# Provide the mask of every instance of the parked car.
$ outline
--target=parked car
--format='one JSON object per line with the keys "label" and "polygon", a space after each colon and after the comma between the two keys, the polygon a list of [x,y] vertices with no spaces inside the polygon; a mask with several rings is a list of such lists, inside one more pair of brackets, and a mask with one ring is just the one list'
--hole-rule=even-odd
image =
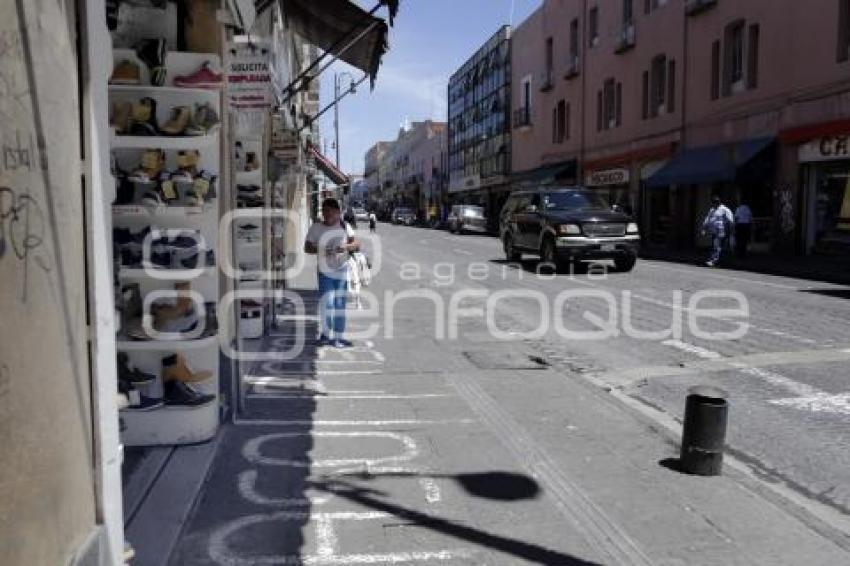
{"label": "parked car", "polygon": [[392,215],[392,223],[397,224],[410,226],[415,224],[416,220],[416,216],[414,212],[411,208],[401,207],[394,209]]}
{"label": "parked car", "polygon": [[500,214],[500,235],[508,261],[519,261],[524,253],[538,255],[545,262],[554,264],[560,268],[568,263],[585,259],[613,259],[617,270],[626,272],[632,270],[636,262],[640,240],[639,228],[629,215],[611,209],[606,200],[596,192],[579,187],[567,187],[515,192],[510,196]]}
{"label": "parked car", "polygon": [[357,222],[368,222],[369,218],[369,212],[365,208],[359,207],[354,207],[353,211],[354,211],[355,218]]}
{"label": "parked car", "polygon": [[447,221],[448,228],[450,232],[456,232],[461,234],[467,231],[471,232],[484,233],[487,231],[487,223],[483,207],[472,205],[456,205],[451,208]]}

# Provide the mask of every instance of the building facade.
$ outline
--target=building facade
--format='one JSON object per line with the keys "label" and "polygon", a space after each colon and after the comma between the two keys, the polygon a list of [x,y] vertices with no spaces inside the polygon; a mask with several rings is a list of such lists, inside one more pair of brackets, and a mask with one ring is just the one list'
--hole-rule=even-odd
{"label": "building facade", "polygon": [[497,213],[510,191],[511,143],[510,101],[511,97],[511,28],[505,25],[497,32],[450,77],[448,88],[448,134],[449,198],[452,203],[472,203],[484,206],[491,221],[495,224]]}
{"label": "building facade", "polygon": [[730,205],[746,201],[755,213],[755,249],[805,252],[847,250],[850,191],[846,187],[846,135],[850,133],[849,3],[818,0],[808,3],[762,0],[743,3],[720,0],[590,0],[586,1],[548,0],[514,31],[512,45],[513,117],[512,184],[581,183],[605,193],[610,202],[639,216],[647,246],[698,247],[707,244],[699,230],[711,196],[719,193]]}
{"label": "building facade", "polygon": [[445,152],[446,123],[428,120],[407,124],[399,130],[396,140],[389,142],[377,142],[365,155],[365,174],[370,193],[370,201],[374,202],[379,213],[384,218],[388,218],[394,207],[402,206],[414,209],[421,221],[426,221],[434,210],[439,210],[440,202],[439,186],[434,190],[435,177],[441,178],[441,154]]}

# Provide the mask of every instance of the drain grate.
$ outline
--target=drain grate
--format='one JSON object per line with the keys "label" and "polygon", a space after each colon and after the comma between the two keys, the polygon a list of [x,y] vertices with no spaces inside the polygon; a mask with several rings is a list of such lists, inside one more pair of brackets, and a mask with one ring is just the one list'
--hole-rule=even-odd
{"label": "drain grate", "polygon": [[531,356],[518,352],[499,350],[501,351],[489,350],[485,351],[464,351],[463,356],[479,369],[486,370],[535,370],[546,369],[549,365],[544,359],[538,356]]}

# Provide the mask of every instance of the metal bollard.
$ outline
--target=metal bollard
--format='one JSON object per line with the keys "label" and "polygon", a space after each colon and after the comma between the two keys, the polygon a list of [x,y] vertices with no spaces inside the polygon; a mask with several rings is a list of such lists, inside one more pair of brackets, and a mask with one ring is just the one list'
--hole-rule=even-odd
{"label": "metal bollard", "polygon": [[721,474],[728,412],[727,393],[721,389],[703,386],[691,387],[687,397],[681,447],[680,466],[683,472],[704,476],[713,476]]}

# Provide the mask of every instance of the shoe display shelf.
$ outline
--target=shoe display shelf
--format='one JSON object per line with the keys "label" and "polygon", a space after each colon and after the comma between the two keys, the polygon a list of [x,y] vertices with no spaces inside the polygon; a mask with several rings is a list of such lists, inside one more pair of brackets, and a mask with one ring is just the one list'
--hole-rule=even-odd
{"label": "shoe display shelf", "polygon": [[[133,50],[117,48],[114,52],[114,60],[116,64],[124,60],[130,60],[140,66],[140,84],[109,84],[110,103],[123,102],[137,103],[143,97],[150,97],[157,101],[156,113],[157,123],[161,126],[169,121],[173,107],[186,106],[193,110],[195,104],[209,103],[221,117],[220,106],[221,89],[193,88],[177,87],[173,85],[174,78],[181,75],[190,75],[204,63],[208,61],[213,69],[220,68],[219,58],[215,55],[183,52],[169,52],[166,58],[167,74],[164,86],[151,85],[147,67],[140,62]],[[113,135],[111,145],[113,149],[120,148],[134,149],[157,148],[168,150],[184,150],[208,147],[217,153],[219,140],[217,128],[207,134],[199,136],[151,136]]]}
{"label": "shoe display shelf", "polygon": [[[219,423],[219,403],[215,401],[199,406],[178,406],[162,405],[149,410],[122,409],[120,415],[126,426],[121,435],[123,444],[127,446],[145,446],[191,444],[203,442],[215,436]],[[118,343],[118,349],[127,353],[138,370],[158,376],[151,385],[135,385],[141,394],[149,398],[160,399],[164,395],[162,378],[162,359],[176,353],[181,353],[195,371],[212,370],[212,376],[207,380],[190,384],[198,393],[216,395],[218,388],[217,353],[218,340],[217,335],[200,340],[183,342],[144,342]],[[213,359],[210,355],[211,351],[216,352],[215,365],[209,365]]]}
{"label": "shoe display shelf", "polygon": [[[117,350],[127,353],[133,364],[142,371],[156,375],[157,379],[149,385],[136,386],[142,395],[156,399],[163,398],[162,359],[175,354],[182,354],[194,371],[210,371],[210,378],[190,384],[198,393],[216,396],[215,400],[198,406],[180,405],[163,405],[149,410],[123,409],[120,414],[127,427],[122,433],[122,442],[128,446],[174,445],[204,442],[214,437],[219,427],[219,336],[205,334],[198,339],[134,341],[120,332],[117,338]],[[136,198],[132,204],[113,205],[113,227],[129,229],[134,235],[147,227],[165,230],[199,231],[205,249],[214,250],[215,266],[207,266],[203,253],[197,269],[162,269],[118,268],[119,285],[138,284],[142,298],[154,291],[173,291],[175,283],[185,282],[208,303],[219,301],[219,204],[214,196],[202,205],[146,205]],[[110,102],[137,102],[144,97],[156,99],[158,124],[168,121],[173,107],[207,103],[221,116],[221,90],[174,87],[172,81],[175,76],[192,74],[206,60],[215,68],[221,67],[217,57],[207,54],[169,52],[167,59],[167,83],[163,87],[150,86],[146,67],[141,65],[141,85],[109,85]],[[165,171],[177,171],[177,153],[181,150],[199,150],[198,168],[220,178],[220,136],[217,128],[205,136],[113,136],[112,150],[119,168],[130,173],[138,167],[145,148],[165,150]],[[126,59],[139,63],[133,51],[120,49],[113,53],[116,62]],[[216,195],[221,190],[216,181]]]}
{"label": "shoe display shelf", "polygon": [[[238,290],[243,291],[265,291],[268,286],[261,273],[265,270],[264,255],[268,208],[239,208],[239,217],[233,224],[233,236],[236,264],[255,266],[259,269],[244,272],[238,282]],[[240,194],[239,186],[252,186],[260,188],[256,195],[262,199],[266,193],[263,162],[263,142],[258,139],[243,138],[235,140],[231,155],[233,174],[234,194]],[[264,335],[265,307],[267,301],[264,297],[247,299],[238,301],[239,336],[243,339],[259,339]],[[256,226],[256,236],[249,239],[243,237],[239,227],[247,224]]]}

